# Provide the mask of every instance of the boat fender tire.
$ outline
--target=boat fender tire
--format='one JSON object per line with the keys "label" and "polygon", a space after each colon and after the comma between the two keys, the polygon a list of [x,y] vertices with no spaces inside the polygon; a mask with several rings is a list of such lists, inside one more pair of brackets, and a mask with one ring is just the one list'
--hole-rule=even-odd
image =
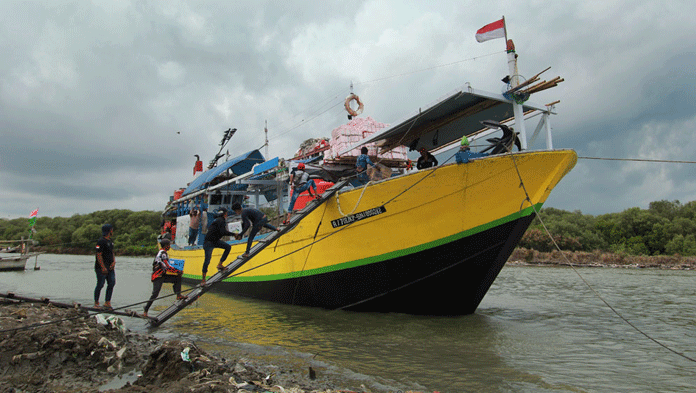
{"label": "boat fender tire", "polygon": [[[356,95],[352,93],[346,98],[344,105],[345,108],[348,113],[352,116],[357,116],[361,114],[363,112],[364,106],[357,95]],[[354,110],[350,107],[350,103],[353,99],[354,100],[356,101],[358,105],[358,109]]]}

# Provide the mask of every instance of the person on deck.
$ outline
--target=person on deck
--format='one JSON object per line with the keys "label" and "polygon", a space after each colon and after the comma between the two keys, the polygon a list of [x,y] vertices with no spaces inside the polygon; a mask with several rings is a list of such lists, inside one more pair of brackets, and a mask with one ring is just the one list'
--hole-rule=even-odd
{"label": "person on deck", "polygon": [[416,167],[420,170],[420,169],[424,169],[439,165],[437,159],[423,146],[419,151],[421,155],[418,159]]}
{"label": "person on deck", "polygon": [[203,203],[201,207],[202,207],[201,218],[201,231],[203,235],[207,235],[208,221],[208,209],[207,204]]}
{"label": "person on deck", "polygon": [[367,147],[362,146],[361,151],[361,155],[357,157],[356,164],[356,170],[358,174],[358,178],[361,182],[366,183],[369,181],[369,177],[367,175],[367,164],[371,165],[373,167],[377,167],[370,159],[368,155],[367,156],[368,151]]}
{"label": "person on deck", "polygon": [[197,208],[194,207],[190,212],[189,235],[188,244],[191,246],[196,245],[198,238],[198,233],[200,222],[200,218],[201,216]]}
{"label": "person on deck", "polygon": [[167,239],[171,241],[169,242],[173,241],[172,231],[171,226],[166,228],[165,233],[163,236],[164,239]]}
{"label": "person on deck", "polygon": [[466,136],[463,136],[460,143],[460,149],[455,155],[455,159],[458,164],[467,163],[474,158],[484,157],[489,155],[488,153],[476,152],[471,152],[468,139]]}
{"label": "person on deck", "polygon": [[252,208],[248,208],[242,209],[241,204],[235,203],[232,207],[233,211],[241,216],[242,226],[242,231],[234,237],[240,241],[247,229],[251,228],[248,239],[246,251],[242,256],[244,258],[248,257],[251,246],[255,236],[262,227],[264,227],[274,231],[280,231],[277,228],[270,224],[269,224],[267,216],[260,210]]}
{"label": "person on deck", "polygon": [[104,224],[102,227],[102,237],[97,241],[96,248],[95,270],[97,279],[97,283],[94,292],[94,308],[101,308],[99,301],[101,291],[106,281],[107,287],[105,297],[104,307],[110,309],[111,307],[111,300],[115,283],[115,267],[114,244],[112,240],[113,232],[113,226],[110,224]]}
{"label": "person on deck", "polygon": [[220,239],[224,236],[230,236],[235,235],[227,229],[226,219],[228,215],[228,212],[226,208],[221,208],[217,217],[209,226],[205,238],[203,246],[205,258],[202,269],[202,278],[201,285],[206,285],[206,279],[207,269],[211,259],[213,250],[216,248],[220,248],[225,249],[223,253],[217,267],[219,271],[225,267],[222,264],[226,259],[229,254],[231,247],[229,244]]}
{"label": "person on deck", "polygon": [[308,193],[316,199],[320,199],[317,193],[317,187],[314,181],[309,178],[309,174],[305,170],[305,163],[299,163],[296,170],[293,170],[290,176],[289,182],[292,188],[293,186],[292,196],[289,204],[287,216],[283,224],[288,224],[293,211],[293,209],[297,199],[302,192],[309,190]]}
{"label": "person on deck", "polygon": [[153,272],[151,276],[151,280],[153,284],[153,288],[151,296],[144,308],[143,316],[148,317],[147,313],[154,301],[159,295],[163,283],[168,282],[173,284],[173,290],[177,296],[177,300],[185,299],[186,296],[181,295],[181,282],[183,271],[177,269],[169,264],[169,259],[167,251],[170,249],[170,241],[164,238],[161,242],[162,249],[160,249],[153,263]]}

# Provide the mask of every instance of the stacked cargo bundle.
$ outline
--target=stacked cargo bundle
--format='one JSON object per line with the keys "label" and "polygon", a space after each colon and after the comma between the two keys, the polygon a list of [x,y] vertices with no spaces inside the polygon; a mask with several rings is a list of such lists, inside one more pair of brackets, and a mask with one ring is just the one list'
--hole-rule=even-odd
{"label": "stacked cargo bundle", "polygon": [[[369,116],[365,118],[354,118],[348,123],[337,128],[332,131],[331,146],[325,154],[325,162],[338,164],[355,162],[356,157],[360,155],[360,147],[341,154],[342,152],[358,143],[363,139],[371,137],[376,132],[381,131],[389,126],[388,124],[377,122]],[[378,154],[379,149],[374,143],[363,145],[368,148],[368,155],[376,162],[380,162],[384,165],[390,167],[405,167],[408,161],[407,154],[407,148],[404,146],[400,146],[388,152],[382,154]]]}

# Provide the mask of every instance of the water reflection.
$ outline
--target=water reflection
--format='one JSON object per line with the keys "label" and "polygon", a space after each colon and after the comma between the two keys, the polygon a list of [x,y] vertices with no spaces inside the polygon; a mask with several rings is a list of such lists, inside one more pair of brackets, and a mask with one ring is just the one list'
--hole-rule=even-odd
{"label": "water reflection", "polygon": [[[399,314],[361,313],[340,310],[336,311],[286,305],[231,297],[227,295],[209,293],[198,301],[198,305],[182,312],[172,323],[172,330],[194,334],[204,340],[221,345],[230,341],[249,343],[259,347],[244,346],[244,350],[268,354],[268,347],[279,346],[294,352],[298,356],[323,362],[335,363],[358,373],[380,377],[383,383],[399,384],[401,388],[438,390],[442,391],[483,390],[489,389],[491,385],[503,386],[513,381],[531,381],[539,378],[507,366],[499,354],[501,346],[507,345],[510,325],[497,318],[478,314],[456,317],[428,317]],[[482,378],[481,368],[495,371]],[[283,350],[278,350],[278,356],[284,356]],[[427,386],[421,385],[422,381],[429,381]]]}
{"label": "water reflection", "polygon": [[[570,268],[505,267],[474,315],[449,318],[325,310],[257,301],[210,292],[158,329],[150,330],[142,320],[126,318],[126,324],[132,330],[151,333],[163,338],[191,338],[208,350],[228,354],[228,358],[252,357],[293,370],[305,371],[310,364],[324,377],[358,379],[373,391],[409,390],[452,392],[565,391],[693,391],[693,363],[669,352],[633,330],[604,305]],[[694,321],[696,290],[696,272],[625,269],[579,269],[600,295],[634,324],[655,338],[690,357],[695,357],[696,325]],[[40,255],[40,271],[8,272],[0,273],[0,292],[12,291],[30,297],[46,296],[55,300],[90,302],[95,282],[93,268],[94,256]],[[150,273],[152,258],[117,258],[117,282],[113,302],[118,306],[145,301],[151,292]],[[170,298],[154,303],[153,314],[172,302]],[[171,286],[164,286],[162,294],[171,294]]]}

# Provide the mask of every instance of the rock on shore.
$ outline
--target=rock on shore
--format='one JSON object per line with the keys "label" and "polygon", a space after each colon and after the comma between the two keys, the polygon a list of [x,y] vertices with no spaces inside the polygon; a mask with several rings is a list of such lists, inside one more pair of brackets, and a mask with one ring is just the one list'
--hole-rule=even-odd
{"label": "rock on shore", "polygon": [[153,337],[131,333],[115,324],[102,325],[85,310],[57,308],[49,305],[6,302],[0,304],[0,393],[19,392],[96,392],[121,375],[133,375],[133,382],[109,391],[126,392],[284,392],[288,393],[313,392],[332,392],[335,388],[330,382],[311,380],[307,376],[284,372],[270,373],[261,365],[252,364],[244,359],[232,360],[222,359],[207,353],[191,342],[175,340],[161,341]]}

